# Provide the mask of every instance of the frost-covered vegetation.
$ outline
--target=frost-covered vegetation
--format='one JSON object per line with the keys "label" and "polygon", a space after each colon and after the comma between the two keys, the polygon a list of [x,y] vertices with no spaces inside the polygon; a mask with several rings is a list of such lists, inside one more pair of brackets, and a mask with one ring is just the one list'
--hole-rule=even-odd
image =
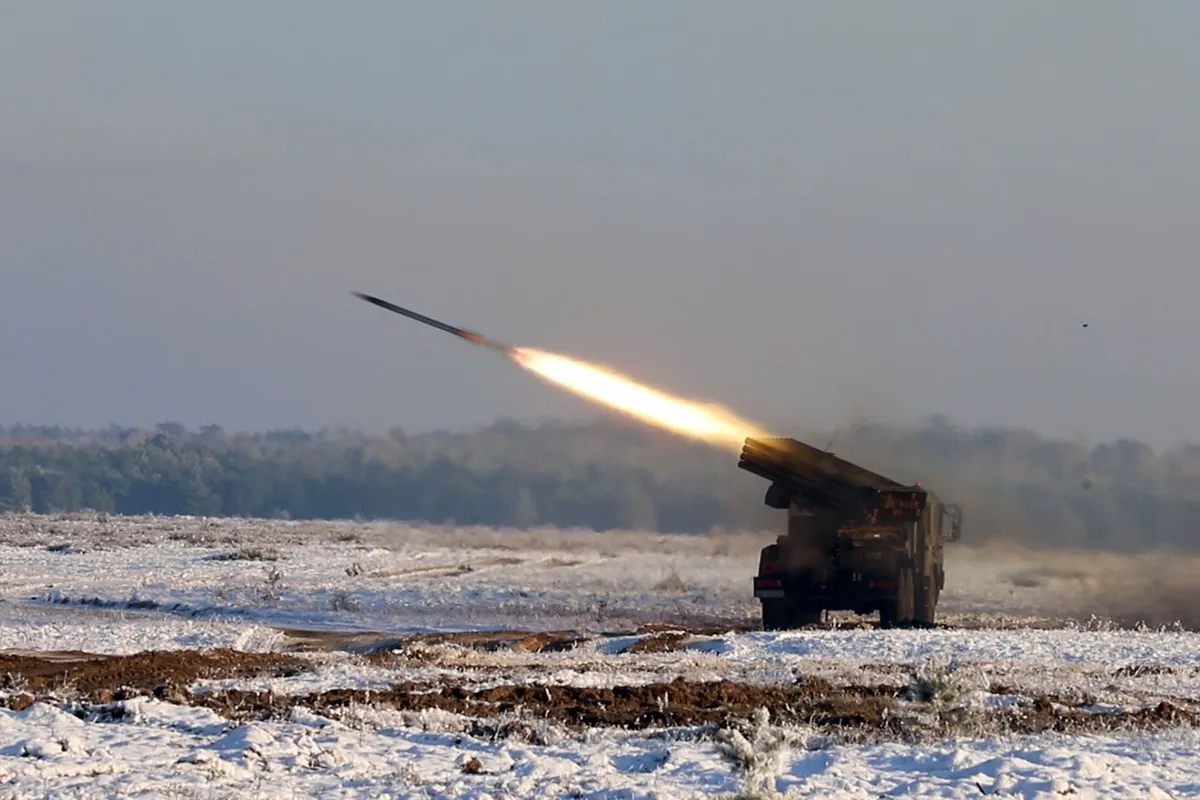
{"label": "frost-covered vegetation", "polygon": [[[426,715],[427,722],[384,709],[362,709],[356,720],[338,721],[299,709],[288,719],[240,724],[207,711],[141,698],[125,703],[119,723],[85,720],[52,705],[37,704],[18,712],[0,710],[6,745],[0,752],[0,798],[83,798],[144,797],[210,800],[237,798],[627,798],[668,800],[747,797],[745,773],[731,767],[714,740],[703,735],[665,737],[654,733],[595,731],[544,744],[517,737],[494,739],[470,734],[470,726]],[[884,743],[844,746],[815,751],[790,747],[779,751],[759,797],[861,798],[866,797],[987,797],[1167,798],[1192,796],[1200,776],[1200,738],[1192,731],[1148,735],[1067,737],[1053,734],[1017,738],[957,739],[917,746]]]}
{"label": "frost-covered vegetation", "polygon": [[[1107,575],[1137,573],[1142,557],[1105,555],[1080,565],[1069,554],[955,547],[950,557],[943,630],[879,630],[848,617],[831,630],[757,631],[747,583],[764,536],[466,528],[380,523],[104,516],[0,514],[0,734],[0,797],[640,797],[1084,796],[1123,797],[1186,796],[1200,780],[1200,633],[1088,620],[1088,605],[1111,590]],[[1180,570],[1194,575],[1196,557],[1181,557]]]}
{"label": "frost-covered vegetation", "polygon": [[[628,423],[609,421],[592,424],[523,426],[509,421],[467,432],[367,435],[343,430],[229,434],[213,426],[193,432],[173,423],[152,430],[108,429],[94,432],[17,426],[0,431],[0,507],[44,512],[89,509],[127,514],[153,513],[324,519],[384,518],[466,525],[582,527],[595,530],[636,529],[676,532],[779,527],[779,515],[762,505],[763,482],[736,469],[733,455]],[[967,509],[967,536],[973,541],[998,540],[1134,551],[1164,547],[1200,550],[1200,446],[1180,445],[1164,453],[1128,439],[1105,443],[1044,439],[1026,431],[1002,429],[962,430],[936,418],[923,426],[901,427],[861,424],[840,430],[832,439],[834,451],[898,479],[922,482]],[[832,438],[826,431],[795,435],[822,446]]]}

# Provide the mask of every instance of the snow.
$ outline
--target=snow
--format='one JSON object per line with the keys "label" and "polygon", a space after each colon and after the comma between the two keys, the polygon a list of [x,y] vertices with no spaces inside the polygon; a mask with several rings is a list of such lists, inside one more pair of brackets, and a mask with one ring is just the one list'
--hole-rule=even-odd
{"label": "snow", "polygon": [[[478,689],[507,684],[608,688],[668,682],[680,677],[695,681],[732,680],[751,683],[792,682],[803,676],[823,678],[837,685],[905,685],[911,668],[940,663],[960,671],[968,685],[986,688],[994,683],[1027,693],[1088,694],[1106,702],[1139,705],[1159,698],[1187,704],[1200,696],[1200,635],[1181,633],[1124,632],[1120,634],[1038,630],[1034,631],[827,631],[797,634],[734,634],[700,638],[698,646],[667,653],[623,654],[630,637],[585,642],[572,651],[544,653],[503,650],[488,652],[445,646],[430,649],[417,661],[390,666],[365,664],[350,653],[313,654],[314,670],[285,678],[255,678],[198,682],[197,688],[241,689],[299,695],[339,688],[382,689],[401,681],[435,682],[446,679]],[[1126,663],[1179,665],[1174,671],[1121,672]],[[969,637],[974,641],[965,649],[960,638]]]}
{"label": "snow", "polygon": [[[515,741],[489,742],[458,732],[439,732],[385,718],[357,728],[303,713],[286,722],[228,725],[220,731],[193,722],[190,711],[158,701],[142,701],[142,712],[131,721],[89,723],[40,703],[20,712],[0,711],[0,737],[11,743],[0,757],[0,797],[326,797],[707,797],[739,790],[742,780],[703,736],[654,739],[612,731],[596,732],[544,745]],[[796,797],[856,798],[885,796],[974,797],[987,793],[1031,798],[1069,793],[1080,797],[1133,798],[1193,796],[1200,788],[1200,738],[1192,731],[1157,736],[1091,737],[1043,736],[973,741],[956,740],[920,747],[892,743],[811,750],[799,747],[784,752],[775,788]],[[478,775],[463,768],[471,758],[480,762]]]}
{"label": "snow", "polygon": [[[189,519],[111,520],[101,523],[78,519],[10,518],[9,526],[0,521],[0,567],[6,575],[2,598],[9,604],[31,600],[119,611],[163,611],[179,619],[241,621],[275,626],[359,628],[401,631],[489,627],[613,629],[643,622],[756,623],[760,611],[749,589],[759,550],[773,535],[725,534],[674,536],[629,532],[463,530],[394,524],[308,523]],[[978,621],[989,615],[1056,618],[1079,611],[1078,596],[1092,584],[1066,570],[1056,579],[1036,555],[1003,555],[955,547],[947,552],[947,585],[940,607],[947,621]],[[1036,566],[1043,567],[1036,582],[1016,579]]]}
{"label": "snow", "polygon": [[262,625],[216,619],[197,620],[136,612],[70,608],[42,607],[9,600],[0,604],[0,650],[13,652],[81,650],[89,652],[120,655],[152,650],[227,648],[246,651],[269,651],[276,648],[282,637],[281,631]]}
{"label": "snow", "polygon": [[[855,628],[794,632],[737,632],[758,622],[749,582],[767,535],[671,537],[632,532],[471,530],[386,524],[269,522],[246,520],[0,517],[0,649],[12,653],[79,651],[114,654],[185,649],[286,650],[302,640],[297,632],[363,632],[361,640],[324,652],[301,654],[314,668],[285,677],[199,680],[193,691],[241,688],[298,696],[339,688],[382,689],[403,681],[444,681],[474,689],[510,683],[609,688],[674,680],[790,683],[815,676],[837,685],[905,687],[913,671],[938,663],[953,671],[966,689],[965,706],[1002,712],[1041,694],[1077,698],[1091,713],[1110,715],[1167,700],[1180,709],[1200,710],[1200,634],[1174,628],[1130,629],[1072,624],[1093,584],[1068,570],[1047,570],[1048,557],[949,549],[943,617],[958,629],[881,631]],[[335,720],[300,707],[288,719],[240,724],[209,710],[139,697],[119,704],[121,715],[37,703],[20,711],[0,711],[0,797],[68,797],[698,797],[738,791],[743,782],[704,729],[630,733],[612,729],[546,730],[534,741],[485,735],[464,718],[436,710],[417,714],[364,705]],[[824,743],[800,730],[774,779],[776,789],[797,797],[980,796],[1176,797],[1200,794],[1200,733],[1184,728],[1166,733],[945,740],[931,745],[888,741],[859,745]],[[363,660],[356,651],[392,643],[403,633],[487,629],[580,630],[584,640],[563,652],[484,650],[435,643],[382,660]],[[713,627],[666,652],[628,652],[645,634],[631,633],[641,623],[666,621]]]}

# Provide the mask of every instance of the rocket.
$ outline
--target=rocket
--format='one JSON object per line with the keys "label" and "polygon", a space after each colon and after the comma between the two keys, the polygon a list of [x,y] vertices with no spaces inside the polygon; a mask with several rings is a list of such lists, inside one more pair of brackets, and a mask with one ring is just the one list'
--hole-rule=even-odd
{"label": "rocket", "polygon": [[373,296],[358,292],[352,293],[359,298],[382,308],[409,318],[446,332],[470,342],[510,356],[514,355],[514,347],[491,340],[480,334],[442,322],[408,309],[403,308],[389,302]]}

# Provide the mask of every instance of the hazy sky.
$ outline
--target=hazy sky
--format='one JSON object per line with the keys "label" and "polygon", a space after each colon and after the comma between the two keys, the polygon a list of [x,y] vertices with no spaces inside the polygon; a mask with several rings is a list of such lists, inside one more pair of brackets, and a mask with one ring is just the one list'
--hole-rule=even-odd
{"label": "hazy sky", "polygon": [[773,426],[827,425],[859,416],[905,420],[941,412],[960,422],[1027,425],[1052,435],[1133,436],[1159,443],[1200,437],[1200,47],[1200,3],[1178,2],[704,2],[237,2],[5,1],[0,28],[0,421],[82,425],[216,422],[235,429],[346,424],[372,429],[475,425],[498,417],[589,414],[593,411],[489,353],[362,303],[348,292],[363,290],[502,339],[602,361],[665,389],[722,403]]}

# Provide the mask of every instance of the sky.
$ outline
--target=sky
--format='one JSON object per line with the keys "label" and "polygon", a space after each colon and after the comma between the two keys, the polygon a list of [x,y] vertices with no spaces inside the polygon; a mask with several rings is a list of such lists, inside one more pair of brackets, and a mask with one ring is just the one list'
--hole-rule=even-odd
{"label": "sky", "polygon": [[0,66],[0,424],[148,425],[167,420],[245,430],[346,425],[370,430],[464,428],[498,419],[585,418],[595,410],[489,352],[362,303],[349,292],[364,291],[503,340],[600,362],[665,390],[720,404],[778,430],[944,414],[957,423],[1024,426],[1052,436],[1135,437],[1160,445],[1200,438],[1198,215],[1200,207],[1200,4],[1176,2],[837,3],[791,0],[448,3],[288,0],[191,3],[3,0]]}

